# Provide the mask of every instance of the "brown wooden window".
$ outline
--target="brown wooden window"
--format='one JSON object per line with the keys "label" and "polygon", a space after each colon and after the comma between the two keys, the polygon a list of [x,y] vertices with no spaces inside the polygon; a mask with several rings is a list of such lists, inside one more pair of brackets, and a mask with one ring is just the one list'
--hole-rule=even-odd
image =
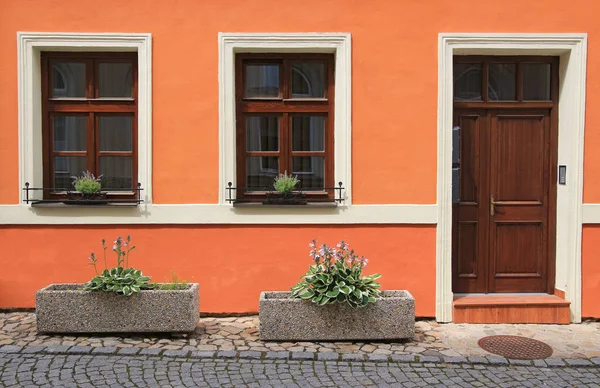
{"label": "brown wooden window", "polygon": [[260,200],[266,191],[273,190],[273,180],[278,174],[286,172],[297,177],[300,181],[297,187],[311,200],[332,199],[334,194],[333,116],[334,102],[334,55],[316,54],[237,54],[236,60],[237,141],[237,198],[244,200]]}
{"label": "brown wooden window", "polygon": [[126,190],[137,188],[138,153],[137,143],[137,53],[53,53],[45,52],[41,54],[42,63],[43,153],[44,187],[56,189],[54,193],[45,193],[46,199],[64,190],[73,190],[71,176],[76,176],[89,169],[96,177],[101,175],[102,188],[110,193],[110,189],[118,189],[121,195],[136,195]]}

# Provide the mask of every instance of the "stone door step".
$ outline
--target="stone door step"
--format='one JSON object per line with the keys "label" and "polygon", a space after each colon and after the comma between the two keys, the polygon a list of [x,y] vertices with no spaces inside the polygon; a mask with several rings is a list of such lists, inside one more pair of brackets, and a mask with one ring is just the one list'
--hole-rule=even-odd
{"label": "stone door step", "polygon": [[474,295],[458,296],[454,298],[453,307],[453,323],[527,323],[550,324],[570,324],[570,302],[553,295],[497,295]]}

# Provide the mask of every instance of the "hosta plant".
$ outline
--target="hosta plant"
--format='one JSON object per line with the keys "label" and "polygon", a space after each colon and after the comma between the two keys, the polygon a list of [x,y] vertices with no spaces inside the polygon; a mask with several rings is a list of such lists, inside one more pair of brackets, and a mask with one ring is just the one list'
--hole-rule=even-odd
{"label": "hosta plant", "polygon": [[83,193],[81,194],[90,195],[100,193],[101,189],[101,176],[96,177],[89,171],[84,171],[81,176],[73,176],[71,177],[73,181],[72,183],[76,191]]}
{"label": "hosta plant", "polygon": [[362,277],[362,271],[369,261],[363,256],[359,257],[343,240],[337,245],[337,249],[324,244],[318,249],[315,239],[309,245],[311,249],[310,254],[315,264],[311,266],[300,282],[291,288],[292,293],[291,297],[309,300],[319,305],[323,305],[335,303],[346,303],[354,308],[361,307],[376,301],[376,297],[380,295],[380,285],[376,280],[382,276],[377,274]]}
{"label": "hosta plant", "polygon": [[102,240],[104,269],[100,274],[97,267],[98,260],[94,253],[89,256],[90,263],[94,268],[96,275],[94,278],[85,284],[85,289],[91,291],[113,292],[119,294],[127,296],[139,291],[156,288],[156,284],[150,282],[150,277],[144,276],[141,271],[129,266],[129,256],[131,251],[135,249],[131,244],[131,239],[129,235],[125,241],[119,236],[113,243],[113,250],[117,256],[117,266],[108,270],[106,259],[106,251],[107,247],[104,239]]}

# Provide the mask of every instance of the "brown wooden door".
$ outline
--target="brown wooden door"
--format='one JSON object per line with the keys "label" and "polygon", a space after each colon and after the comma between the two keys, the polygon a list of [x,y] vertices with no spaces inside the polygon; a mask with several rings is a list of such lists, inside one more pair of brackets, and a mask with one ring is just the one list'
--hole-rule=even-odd
{"label": "brown wooden door", "polygon": [[454,126],[459,132],[459,154],[456,158],[453,174],[459,173],[459,178],[452,184],[457,184],[459,188],[452,188],[458,192],[458,198],[453,199],[453,287],[455,292],[476,293],[487,292],[488,264],[489,251],[488,246],[489,224],[489,214],[487,210],[487,201],[489,197],[489,191],[487,187],[489,161],[486,157],[489,153],[487,148],[489,143],[488,118],[486,110],[455,110],[454,117]]}
{"label": "brown wooden door", "polygon": [[552,135],[551,109],[455,109],[454,124],[460,128],[459,201],[455,201],[453,219],[453,287],[455,292],[480,293],[509,292],[551,292],[548,280],[549,258],[554,252],[550,247],[556,242],[549,236],[554,235],[556,176],[554,157],[556,145]]}
{"label": "brown wooden door", "polygon": [[492,110],[488,112],[490,139],[490,178],[489,182],[490,236],[489,292],[547,292],[549,196],[551,170],[550,165],[550,110]]}

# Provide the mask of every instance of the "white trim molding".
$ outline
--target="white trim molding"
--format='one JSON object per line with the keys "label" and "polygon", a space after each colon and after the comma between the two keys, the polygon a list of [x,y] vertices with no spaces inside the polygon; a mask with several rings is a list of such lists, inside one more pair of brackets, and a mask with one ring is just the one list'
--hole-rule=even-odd
{"label": "white trim molding", "polygon": [[582,222],[584,225],[589,224],[591,225],[596,224],[600,224],[600,203],[584,203],[583,205],[582,218]]}
{"label": "white trim molding", "polygon": [[436,317],[438,321],[447,322],[452,320],[452,306],[451,231],[452,209],[451,188],[452,184],[451,169],[453,97],[453,55],[547,55],[560,56],[559,127],[558,164],[567,166],[567,185],[557,185],[556,287],[566,291],[566,299],[571,302],[571,322],[581,322],[581,242],[584,134],[585,118],[587,34],[530,34],[440,33],[439,38],[438,67],[438,155],[437,192],[438,216],[436,266]]}
{"label": "white trim molding", "polygon": [[292,225],[305,224],[321,225],[368,224],[421,225],[425,224],[435,226],[437,219],[437,208],[436,204],[424,205],[419,204],[367,205],[340,206],[331,208],[313,208],[309,206],[270,206],[268,210],[257,208],[240,208],[215,204],[143,204],[136,207],[109,206],[87,207],[67,206],[60,208],[33,207],[26,205],[0,205],[0,225],[74,225],[78,224],[97,225],[197,224],[271,224]]}
{"label": "white trim molding", "polygon": [[235,64],[235,54],[251,52],[272,53],[284,52],[331,53],[335,54],[335,84],[334,121],[334,182],[343,181],[345,206],[352,206],[351,157],[351,35],[347,33],[218,33],[219,59],[218,69],[219,89],[219,144],[220,148],[219,169],[219,204],[226,205],[227,192],[226,188],[227,182],[236,182],[236,138]]}
{"label": "white trim molding", "polygon": [[[33,187],[43,187],[42,143],[41,74],[40,52],[45,51],[129,51],[138,53],[138,181],[142,184],[144,200],[150,204],[152,200],[152,52],[152,34],[134,33],[67,33],[45,32],[17,32],[18,58],[18,114],[19,174],[19,183],[22,187],[26,181]],[[23,193],[20,189],[19,202],[23,202]]]}

